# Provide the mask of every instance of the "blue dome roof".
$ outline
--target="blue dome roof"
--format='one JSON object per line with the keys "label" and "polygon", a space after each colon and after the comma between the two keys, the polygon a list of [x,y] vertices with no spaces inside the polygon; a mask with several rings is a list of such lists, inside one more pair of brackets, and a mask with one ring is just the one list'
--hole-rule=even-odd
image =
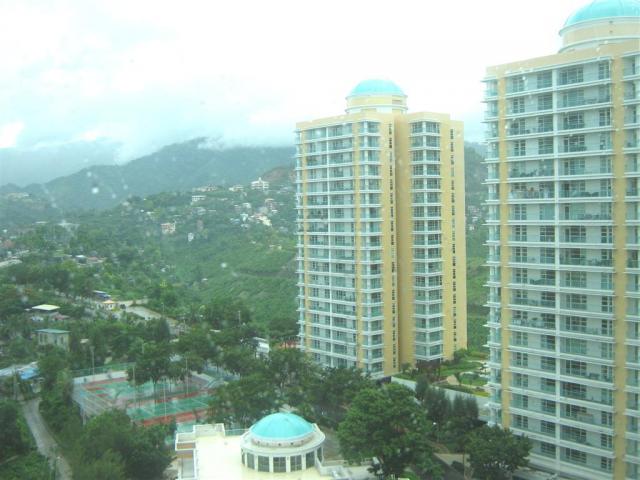
{"label": "blue dome roof", "polygon": [[379,95],[396,95],[405,96],[404,92],[392,81],[380,79],[368,79],[357,84],[352,90],[349,95],[350,96]]}
{"label": "blue dome roof", "polygon": [[564,27],[571,26],[583,22],[607,18],[624,17],[635,17],[640,19],[640,1],[636,0],[595,0],[573,13],[566,21]]}
{"label": "blue dome roof", "polygon": [[275,441],[278,440],[292,440],[300,438],[312,433],[314,429],[313,425],[297,415],[290,413],[274,413],[263,418],[253,425],[250,430],[253,435],[262,439]]}

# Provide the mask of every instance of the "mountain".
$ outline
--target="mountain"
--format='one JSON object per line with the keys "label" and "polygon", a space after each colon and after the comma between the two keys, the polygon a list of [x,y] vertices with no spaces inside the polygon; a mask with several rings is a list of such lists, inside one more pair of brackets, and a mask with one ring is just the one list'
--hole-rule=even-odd
{"label": "mountain", "polygon": [[65,211],[79,209],[104,209],[114,206],[132,196],[143,196],[166,191],[185,191],[197,186],[210,184],[221,185],[246,184],[278,166],[293,166],[293,147],[243,147],[221,148],[203,137],[185,142],[167,146],[156,152],[122,165],[98,165],[85,168],[71,175],[60,177],[43,184],[33,184],[19,190],[50,203],[52,207]]}
{"label": "mountain", "polygon": [[69,175],[83,168],[98,164],[109,165],[113,164],[120,145],[116,142],[104,139],[100,139],[93,141],[79,141],[47,145],[25,149],[15,148],[0,149],[0,185],[13,184],[23,186],[33,183],[44,183],[61,176]]}

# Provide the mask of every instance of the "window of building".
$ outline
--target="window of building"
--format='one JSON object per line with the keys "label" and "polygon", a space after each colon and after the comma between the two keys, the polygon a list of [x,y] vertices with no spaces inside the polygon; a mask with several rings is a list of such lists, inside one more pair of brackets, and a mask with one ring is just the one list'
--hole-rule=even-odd
{"label": "window of building", "polygon": [[541,226],[539,232],[539,238],[541,242],[554,242],[555,240],[555,228],[552,226]]}
{"label": "window of building", "polygon": [[613,297],[608,296],[605,296],[601,297],[601,311],[607,313],[612,313],[613,311]]}
{"label": "window of building", "polygon": [[583,464],[585,464],[587,459],[585,452],[569,448],[565,448],[564,451],[565,455],[565,459],[572,462]]}
{"label": "window of building", "polygon": [[556,446],[553,444],[545,442],[540,442],[540,453],[545,456],[550,457],[555,457],[556,455]]}
{"label": "window of building", "polygon": [[290,470],[293,471],[297,471],[302,469],[302,459],[301,455],[295,455],[290,457]]}
{"label": "window of building", "polygon": [[610,66],[609,61],[602,61],[598,63],[598,78],[599,80],[606,79],[610,78]]}
{"label": "window of building", "polygon": [[538,154],[550,154],[554,152],[554,145],[552,136],[547,138],[542,138],[538,139]]}
{"label": "window of building", "polygon": [[552,94],[546,94],[542,95],[539,95],[537,101],[538,99],[538,110],[548,110],[552,108],[553,106],[553,99]]}
{"label": "window of building", "polygon": [[548,88],[552,86],[552,72],[550,71],[544,71],[546,72],[541,72],[537,73],[536,80],[537,89]]}
{"label": "window of building", "polygon": [[255,458],[253,454],[249,453],[247,453],[246,456],[246,462],[247,467],[251,469],[255,469]]}
{"label": "window of building", "polygon": [[258,456],[258,471],[267,472],[271,471],[270,470],[270,466],[269,457],[263,456]]}
{"label": "window of building", "polygon": [[565,85],[569,84],[582,82],[584,78],[583,66],[575,66],[564,68],[559,71],[558,80],[560,85]]}
{"label": "window of building", "polygon": [[273,457],[273,472],[286,472],[286,457]]}
{"label": "window of building", "polygon": [[555,358],[549,357],[541,357],[540,362],[541,370],[555,372],[556,368],[556,362]]}
{"label": "window of building", "polygon": [[[540,429],[541,433],[549,435],[555,435],[556,427],[555,423],[547,421],[541,421],[540,424]],[[555,453],[555,448],[554,450],[554,455]]]}

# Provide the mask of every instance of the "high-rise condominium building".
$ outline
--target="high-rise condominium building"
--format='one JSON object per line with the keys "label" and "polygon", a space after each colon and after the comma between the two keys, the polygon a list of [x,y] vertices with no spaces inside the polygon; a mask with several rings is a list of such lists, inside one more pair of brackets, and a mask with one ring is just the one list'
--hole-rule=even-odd
{"label": "high-rise condominium building", "polygon": [[640,2],[633,0],[596,0],[571,15],[561,30],[562,46],[558,54],[488,68],[486,93],[489,275],[490,381],[493,420],[533,440],[532,465],[575,479],[640,479],[640,267],[640,197],[639,190],[640,86]]}
{"label": "high-rise condominium building", "polygon": [[298,232],[299,318],[301,347],[320,365],[358,367],[378,378],[396,373],[405,364],[449,358],[455,350],[466,346],[465,232],[464,227],[464,148],[462,123],[450,120],[449,115],[423,112],[407,114],[406,95],[392,81],[368,80],[358,84],[348,96],[346,114],[297,124],[296,136]]}

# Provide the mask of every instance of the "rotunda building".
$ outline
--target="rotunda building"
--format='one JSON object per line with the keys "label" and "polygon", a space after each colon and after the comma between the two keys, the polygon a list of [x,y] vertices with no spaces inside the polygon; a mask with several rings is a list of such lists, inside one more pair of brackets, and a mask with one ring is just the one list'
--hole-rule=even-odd
{"label": "rotunda building", "polygon": [[292,413],[278,412],[267,416],[258,421],[244,434],[240,443],[241,447],[242,463],[248,468],[262,472],[290,472],[304,470],[315,466],[317,461],[323,458],[322,448],[325,436],[316,424],[312,424],[301,417]]}

